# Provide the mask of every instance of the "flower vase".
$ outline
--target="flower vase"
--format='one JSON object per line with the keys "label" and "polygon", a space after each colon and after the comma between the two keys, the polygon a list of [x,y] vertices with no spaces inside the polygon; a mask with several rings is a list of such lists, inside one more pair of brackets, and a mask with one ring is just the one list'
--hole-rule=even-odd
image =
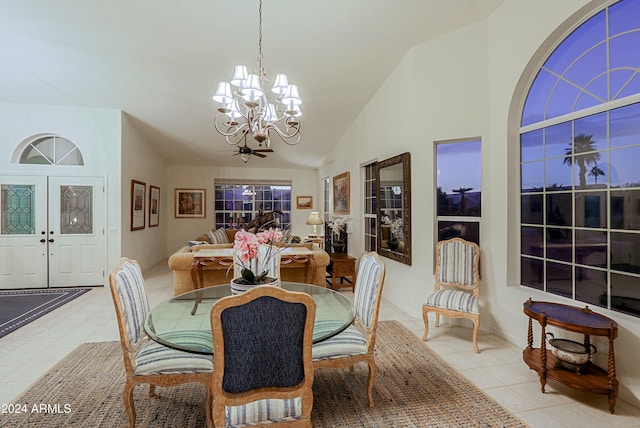
{"label": "flower vase", "polygon": [[231,294],[234,295],[240,294],[253,288],[259,286],[278,286],[279,282],[277,278],[273,278],[269,277],[266,278],[264,283],[258,284],[245,284],[243,277],[233,278],[230,283],[231,287]]}
{"label": "flower vase", "polygon": [[398,241],[387,241],[387,245],[391,250],[395,251],[398,249],[399,243]]}

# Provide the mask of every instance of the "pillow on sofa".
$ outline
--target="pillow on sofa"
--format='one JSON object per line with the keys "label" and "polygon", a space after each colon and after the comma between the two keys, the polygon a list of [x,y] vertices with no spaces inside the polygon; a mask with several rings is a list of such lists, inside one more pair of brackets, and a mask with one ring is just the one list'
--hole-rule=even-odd
{"label": "pillow on sofa", "polygon": [[230,243],[226,232],[225,229],[221,228],[215,231],[211,230],[207,232],[207,236],[209,239],[211,244],[226,244]]}

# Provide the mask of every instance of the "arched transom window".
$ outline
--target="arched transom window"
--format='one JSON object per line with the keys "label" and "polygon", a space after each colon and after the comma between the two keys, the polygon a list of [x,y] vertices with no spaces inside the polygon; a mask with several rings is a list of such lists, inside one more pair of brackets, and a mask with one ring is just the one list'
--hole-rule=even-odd
{"label": "arched transom window", "polygon": [[44,136],[39,136],[26,146],[22,152],[19,159],[19,164],[79,165],[84,165],[82,154],[74,143],[69,140],[59,136],[53,135],[46,135]]}
{"label": "arched transom window", "polygon": [[520,278],[521,285],[640,317],[640,217],[640,43],[640,0],[609,1],[557,45],[544,61],[530,87],[523,110],[520,132],[521,220]]}

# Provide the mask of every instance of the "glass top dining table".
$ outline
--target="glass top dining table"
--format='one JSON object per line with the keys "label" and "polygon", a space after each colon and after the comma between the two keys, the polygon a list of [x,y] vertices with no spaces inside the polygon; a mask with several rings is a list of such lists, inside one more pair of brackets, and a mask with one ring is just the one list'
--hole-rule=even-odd
{"label": "glass top dining table", "polygon": [[[213,344],[210,320],[210,311],[214,304],[223,297],[232,295],[229,283],[191,291],[174,297],[167,301],[161,303],[151,309],[145,321],[144,328],[146,332],[153,340],[166,346],[185,351],[202,354],[213,354]],[[345,329],[353,322],[355,315],[350,299],[339,292],[319,286],[310,284],[282,281],[280,287],[289,291],[303,292],[312,296],[316,305],[316,316],[314,324],[313,343],[318,343],[339,333]]]}

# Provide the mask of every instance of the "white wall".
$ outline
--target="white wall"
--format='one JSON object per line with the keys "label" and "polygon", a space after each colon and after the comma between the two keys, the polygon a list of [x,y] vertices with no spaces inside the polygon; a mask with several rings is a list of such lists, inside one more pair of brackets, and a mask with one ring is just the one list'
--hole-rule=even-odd
{"label": "white wall", "polygon": [[[107,257],[105,264],[105,286],[108,281],[107,275],[112,266],[116,264],[120,254],[120,239],[121,235],[120,212],[120,110],[23,104],[0,103],[0,174],[15,175],[72,176],[96,176],[105,178],[106,192],[106,213],[100,213],[107,216],[106,227],[114,233],[106,233]],[[50,133],[59,135],[75,143],[82,153],[85,165],[83,167],[34,165],[22,165],[11,162],[11,158],[17,146],[26,139],[40,133]]]}
{"label": "white wall", "polygon": [[[490,18],[413,48],[400,63],[350,127],[319,172],[321,177],[351,171],[351,213],[352,221],[349,253],[359,257],[363,251],[362,180],[359,164],[372,159],[382,160],[406,151],[411,152],[412,172],[412,201],[413,265],[409,266],[385,258],[387,272],[384,296],[399,308],[420,317],[422,300],[433,290],[434,206],[434,141],[474,137],[482,138],[483,189],[483,208],[481,227],[482,267],[481,329],[493,332],[522,347],[526,344],[527,320],[521,304],[529,298],[583,305],[517,285],[517,265],[508,253],[518,253],[518,198],[517,138],[508,138],[519,120],[512,112],[512,100],[519,87],[518,83],[530,59],[556,28],[588,2],[583,0],[525,2],[520,0],[508,0]],[[640,321],[636,318],[594,307],[599,312],[619,322],[619,338],[615,341],[617,370],[621,398],[638,403],[640,396],[640,370],[632,357],[640,348]],[[599,340],[595,343],[601,351],[594,360],[605,368],[607,344]]]}
{"label": "white wall", "polygon": [[[166,258],[166,245],[168,225],[168,218],[165,214],[166,208],[172,200],[172,194],[166,183],[167,169],[167,163],[145,139],[133,125],[129,116],[123,113],[122,118],[122,174],[120,206],[121,210],[122,248],[122,255],[139,261],[143,270],[149,268],[162,261]],[[145,229],[131,231],[131,180],[135,180],[145,183]],[[160,207],[159,226],[149,228],[149,197],[151,184],[160,188]]]}
{"label": "white wall", "polygon": [[[295,209],[296,196],[313,196],[313,211],[319,210],[320,204],[319,182],[320,178],[315,170],[295,169],[284,170],[280,169],[241,167],[211,167],[171,165],[167,167],[168,198],[164,213],[168,224],[166,252],[167,256],[197,237],[214,227],[214,178],[230,179],[291,180],[292,184],[292,233],[305,237],[313,228],[305,224],[309,214],[312,210],[299,210]],[[194,219],[174,218],[174,193],[176,188],[189,188],[206,189],[206,219]]]}

